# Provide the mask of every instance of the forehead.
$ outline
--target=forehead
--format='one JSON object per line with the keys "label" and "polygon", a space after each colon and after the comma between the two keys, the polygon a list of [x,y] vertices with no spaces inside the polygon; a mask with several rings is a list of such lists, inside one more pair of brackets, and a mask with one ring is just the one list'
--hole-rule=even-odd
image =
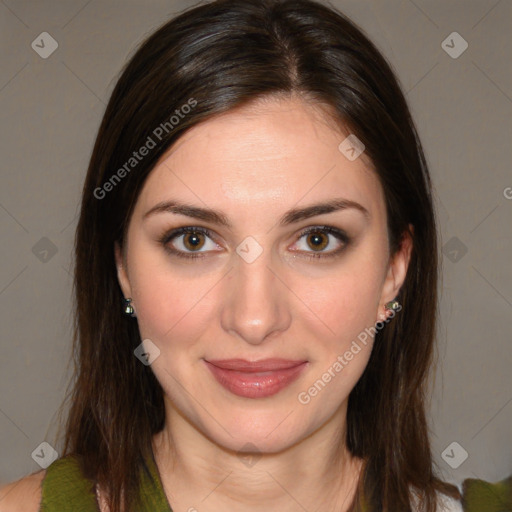
{"label": "forehead", "polygon": [[305,204],[340,196],[363,203],[367,208],[378,214],[383,210],[383,196],[379,181],[370,161],[364,153],[354,161],[350,161],[339,149],[339,144],[351,133],[337,126],[331,117],[322,110],[297,98],[285,99],[271,98],[216,116],[193,127],[161,158],[149,176],[139,198],[139,208],[148,209],[156,203],[176,197],[203,206],[217,207],[240,214],[240,210],[252,212],[262,208],[266,211],[278,213],[299,202]]}

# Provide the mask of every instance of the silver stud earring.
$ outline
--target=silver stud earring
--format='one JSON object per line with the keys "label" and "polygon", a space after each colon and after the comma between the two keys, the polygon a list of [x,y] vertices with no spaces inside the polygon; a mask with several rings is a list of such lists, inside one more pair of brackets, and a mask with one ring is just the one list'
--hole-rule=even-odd
{"label": "silver stud earring", "polygon": [[388,310],[395,311],[400,308],[400,303],[397,301],[399,300],[393,300],[385,304],[385,309]]}
{"label": "silver stud earring", "polygon": [[126,298],[128,299],[124,299],[124,313],[128,316],[133,316],[134,310],[133,306],[131,305],[132,299],[130,298]]}

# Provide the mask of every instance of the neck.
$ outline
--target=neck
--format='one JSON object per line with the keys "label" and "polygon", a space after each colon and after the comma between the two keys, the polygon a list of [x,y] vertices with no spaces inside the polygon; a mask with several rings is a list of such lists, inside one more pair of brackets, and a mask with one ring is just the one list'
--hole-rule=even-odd
{"label": "neck", "polygon": [[354,498],[363,461],[354,457],[347,450],[344,442],[346,413],[346,404],[320,429],[294,445],[278,453],[264,453],[240,454],[218,445],[194,427],[175,410],[168,408],[165,427],[153,439],[153,450],[164,488],[171,506],[176,510],[197,510],[203,512],[226,510],[237,512],[256,512],[274,510],[293,512],[319,509],[335,512],[347,512]]}

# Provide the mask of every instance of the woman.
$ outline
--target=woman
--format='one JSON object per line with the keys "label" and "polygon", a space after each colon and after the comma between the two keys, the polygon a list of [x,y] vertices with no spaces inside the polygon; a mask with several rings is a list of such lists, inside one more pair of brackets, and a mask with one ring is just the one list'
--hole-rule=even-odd
{"label": "woman", "polygon": [[409,110],[390,67],[369,40],[344,15],[311,0],[275,1],[220,0],[191,9],[163,26],[143,43],[122,73],[105,112],[88,169],[76,239],[76,370],[62,456],[46,470],[21,480],[2,501],[9,510],[158,511],[357,511],[462,510],[459,490],[435,477],[423,401],[433,353],[436,322],[438,255],[429,174]]}

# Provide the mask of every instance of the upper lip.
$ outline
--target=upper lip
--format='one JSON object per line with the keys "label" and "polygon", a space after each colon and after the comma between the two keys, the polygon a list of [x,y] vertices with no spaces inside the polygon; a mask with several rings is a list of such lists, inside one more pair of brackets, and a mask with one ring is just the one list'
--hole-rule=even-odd
{"label": "upper lip", "polygon": [[209,363],[220,368],[228,370],[247,372],[254,372],[275,371],[293,368],[307,362],[304,360],[294,360],[274,358],[255,361],[250,361],[242,359],[206,360]]}

